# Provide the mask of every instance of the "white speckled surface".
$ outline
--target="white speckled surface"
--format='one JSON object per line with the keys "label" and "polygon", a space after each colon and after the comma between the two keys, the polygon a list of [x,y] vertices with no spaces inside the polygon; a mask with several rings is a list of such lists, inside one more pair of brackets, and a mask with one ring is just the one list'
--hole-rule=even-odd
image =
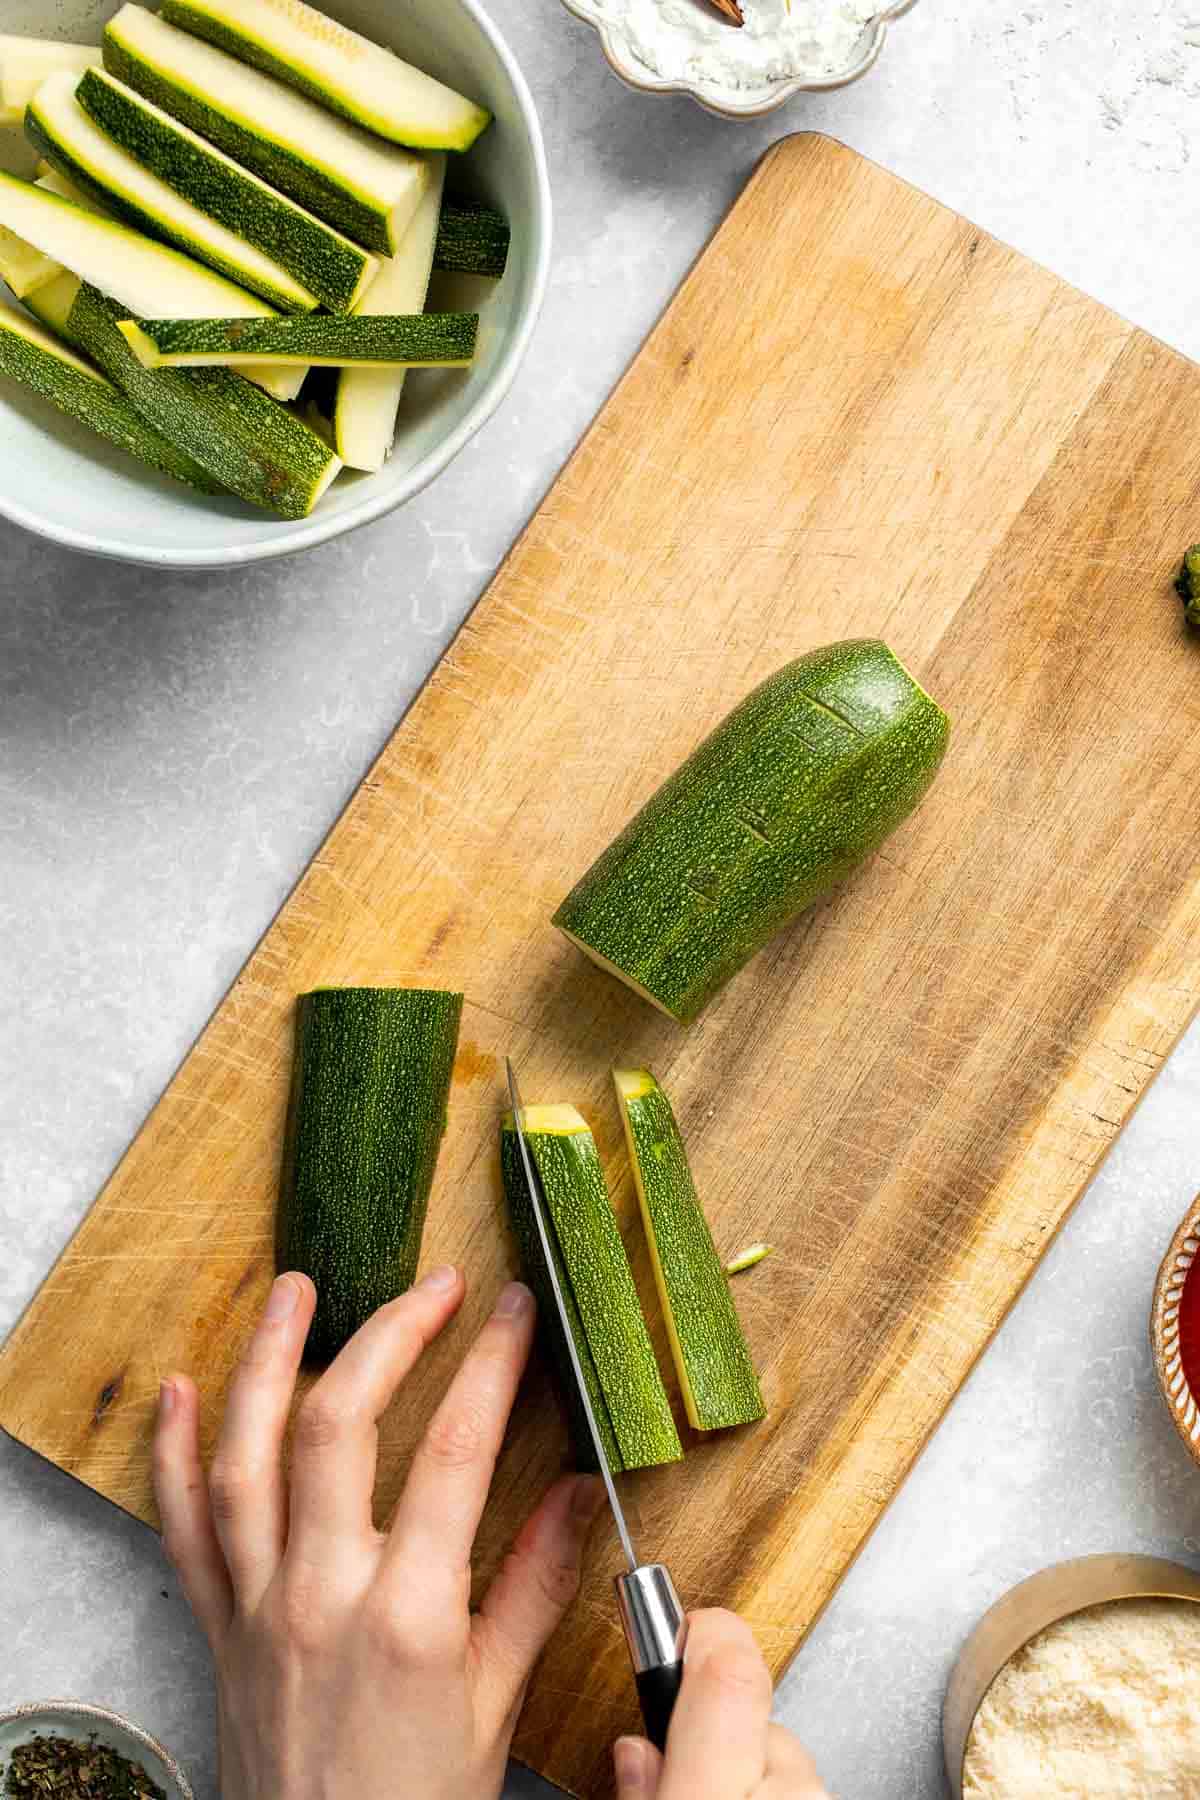
{"label": "white speckled surface", "polygon": [[[156,576],[83,561],[0,526],[0,940],[4,972],[0,1050],[0,1329],[16,1317],[247,952],[764,147],[785,131],[814,126],[844,138],[1188,352],[1200,356],[1193,229],[1200,61],[1200,6],[1185,0],[927,0],[894,31],[884,62],[869,81],[751,126],[729,127],[685,102],[631,95],[606,72],[591,34],[547,1],[492,0],[543,108],[558,208],[558,254],[549,305],[530,360],[502,413],[434,489],[404,513],[300,560],[237,576]],[[937,1710],[949,1660],[977,1614],[1014,1579],[1059,1556],[1122,1546],[1200,1559],[1200,1483],[1157,1400],[1144,1333],[1153,1269],[1200,1180],[1200,1031],[1182,1044],[782,1687],[779,1712],[808,1738],[839,1800],[938,1800]],[[104,1701],[140,1721],[180,1755],[205,1800],[215,1795],[206,1659],[151,1535],[17,1447],[0,1441],[0,1705],[52,1694]]]}

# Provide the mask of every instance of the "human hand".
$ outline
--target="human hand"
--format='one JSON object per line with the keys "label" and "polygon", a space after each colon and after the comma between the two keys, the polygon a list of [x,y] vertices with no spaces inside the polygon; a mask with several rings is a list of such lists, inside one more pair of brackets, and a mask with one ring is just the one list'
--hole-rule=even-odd
{"label": "human hand", "polygon": [[690,1614],[683,1678],[663,1756],[643,1738],[621,1738],[613,1748],[619,1800],[829,1800],[811,1759],[790,1731],[770,1722],[773,1684],[749,1627],[733,1613],[715,1609]]}
{"label": "human hand", "polygon": [[199,1458],[197,1389],[182,1375],[164,1382],[154,1445],[155,1482],[167,1549],[216,1664],[222,1800],[384,1800],[402,1792],[429,1800],[484,1800],[500,1793],[509,1743],[532,1667],[577,1590],[583,1543],[604,1496],[595,1477],[568,1476],[554,1486],[524,1527],[476,1615],[469,1612],[471,1550],[534,1329],[534,1299],[518,1282],[504,1290],[424,1436],[388,1531],[378,1532],[372,1518],[378,1420],[421,1353],[459,1308],[465,1290],[459,1272],[437,1270],[369,1320],[316,1382],[297,1414],[289,1481],[282,1470],[284,1433],[316,1292],[305,1275],[280,1276],[233,1379],[209,1478]]}

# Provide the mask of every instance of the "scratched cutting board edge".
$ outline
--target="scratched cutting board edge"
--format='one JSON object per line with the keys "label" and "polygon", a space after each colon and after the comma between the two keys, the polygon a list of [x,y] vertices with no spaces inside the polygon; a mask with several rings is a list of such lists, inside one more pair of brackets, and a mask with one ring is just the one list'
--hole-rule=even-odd
{"label": "scratched cutting board edge", "polygon": [[[199,1379],[210,1437],[229,1373],[270,1279],[272,1223],[295,994],[323,982],[435,983],[467,992],[451,1112],[426,1234],[425,1259],[463,1261],[473,1286],[463,1314],[381,1425],[380,1511],[395,1497],[416,1432],[511,1265],[493,1152],[503,1055],[515,1054],[530,1099],[573,1099],[595,1127],[659,1349],[665,1348],[606,1074],[612,1062],[649,1061],[675,1097],[719,1245],[771,1238],[778,1251],[736,1289],[771,1411],[760,1427],[698,1440],[684,1464],[627,1480],[645,1550],[668,1561],[688,1602],[740,1607],[778,1672],[811,1626],[1200,1000],[1187,949],[1200,926],[1200,882],[1190,849],[1199,759],[1200,658],[1168,590],[1173,563],[1194,532],[1200,370],[884,171],[825,138],[800,135],[769,153],[188,1057],[0,1355],[0,1426],[134,1514],[153,1523],[147,1440],[160,1375],[181,1367]],[[955,719],[950,754],[924,807],[854,879],[775,941],[689,1032],[681,1032],[578,957],[546,923],[562,892],[656,785],[757,680],[812,645],[855,635],[884,635]],[[522,1759],[578,1795],[609,1793],[608,1743],[636,1717],[609,1586],[614,1559],[601,1533],[580,1600],[535,1679],[514,1748]],[[542,1373],[535,1370],[521,1398],[478,1549],[480,1586],[565,1453]]]}

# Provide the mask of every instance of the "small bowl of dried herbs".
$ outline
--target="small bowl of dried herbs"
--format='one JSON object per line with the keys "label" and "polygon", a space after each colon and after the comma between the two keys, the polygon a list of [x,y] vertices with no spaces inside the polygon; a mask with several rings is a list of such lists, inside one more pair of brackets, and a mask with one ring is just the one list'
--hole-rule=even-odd
{"label": "small bowl of dried herbs", "polygon": [[193,1792],[181,1769],[169,1753],[146,1732],[106,1708],[68,1701],[25,1704],[0,1714],[0,1797],[4,1800],[194,1800]]}

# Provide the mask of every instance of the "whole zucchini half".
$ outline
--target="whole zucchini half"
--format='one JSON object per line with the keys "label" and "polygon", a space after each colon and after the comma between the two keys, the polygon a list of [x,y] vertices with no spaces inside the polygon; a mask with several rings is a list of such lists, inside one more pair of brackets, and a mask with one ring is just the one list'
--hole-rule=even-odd
{"label": "whole zucchini half", "polygon": [[[610,1466],[618,1471],[679,1460],[682,1451],[592,1134],[576,1108],[566,1105],[525,1106],[522,1117],[527,1143],[543,1187],[558,1277],[589,1396]],[[544,1260],[511,1114],[502,1123],[501,1162],[506,1200],[525,1275],[537,1299],[540,1337],[562,1391],[577,1465],[593,1470],[595,1459]]]}
{"label": "whole zucchini half", "polygon": [[298,1002],[294,1067],[286,1128],[276,1242],[277,1269],[306,1272],[317,1286],[317,1306],[305,1353],[314,1360],[329,1360],[378,1307],[410,1287],[417,1267],[428,1198],[444,1129],[463,995],[435,990],[334,988],[302,995]]}
{"label": "whole zucchini half", "polygon": [[854,639],[810,652],[767,679],[736,708],[661,787],[577,884],[554,915],[554,923],[594,960],[681,1023],[688,1023],[781,926],[854,869],[917,806],[946,751],[950,721],[881,641]]}

